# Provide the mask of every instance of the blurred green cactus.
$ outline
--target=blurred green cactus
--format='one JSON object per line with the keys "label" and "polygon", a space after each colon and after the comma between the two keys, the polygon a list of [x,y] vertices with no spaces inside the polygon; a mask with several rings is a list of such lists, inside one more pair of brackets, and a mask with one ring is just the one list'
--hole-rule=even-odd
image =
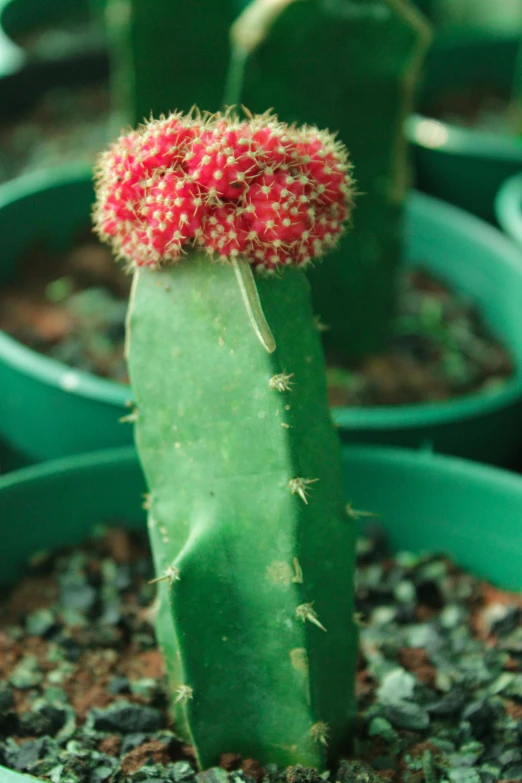
{"label": "blurred green cactus", "polygon": [[314,303],[318,316],[330,328],[325,334],[326,351],[332,360],[356,360],[384,346],[395,301],[397,272],[403,244],[403,205],[408,182],[407,149],[402,126],[411,108],[415,84],[430,37],[423,18],[407,0],[282,0],[278,3],[254,0],[233,27],[236,69],[230,77],[229,103],[242,102],[255,112],[272,107],[284,122],[310,122],[337,132],[348,147],[356,169],[359,194],[356,212],[357,229],[345,237],[339,249],[330,257],[327,271],[311,272]]}
{"label": "blurred green cactus", "polygon": [[187,111],[195,104],[210,111],[217,111],[221,106],[229,56],[229,28],[240,10],[237,0],[122,0],[107,0],[109,7],[108,17],[115,49],[116,87],[120,106],[131,125],[152,115],[156,116],[176,109]]}

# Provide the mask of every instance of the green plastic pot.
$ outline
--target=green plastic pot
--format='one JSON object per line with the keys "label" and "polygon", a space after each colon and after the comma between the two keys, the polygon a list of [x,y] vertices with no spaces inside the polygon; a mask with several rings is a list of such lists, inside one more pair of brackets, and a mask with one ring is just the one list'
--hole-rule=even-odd
{"label": "green plastic pot", "polygon": [[[510,347],[519,367],[515,377],[500,390],[444,403],[384,408],[336,408],[332,414],[345,442],[417,447],[429,445],[437,451],[498,464],[510,464],[522,441],[522,259],[517,249],[495,229],[452,207],[421,194],[412,194],[408,203],[406,263],[421,263],[474,300],[494,332]],[[129,388],[70,368],[30,350],[0,332],[0,435],[13,450],[32,462],[132,443],[132,427],[118,421],[127,412],[131,394]],[[0,186],[0,234],[3,240],[0,255],[0,283],[10,277],[25,249],[37,238],[57,249],[66,248],[77,229],[88,224],[93,194],[89,171],[82,167],[65,171],[41,172]]]}
{"label": "green plastic pot", "polygon": [[[456,459],[406,451],[362,448],[344,450],[345,496],[355,507],[376,510],[388,532],[391,547],[396,550],[445,552],[466,569],[509,590],[522,590],[522,478],[500,470]],[[76,545],[88,538],[96,525],[123,520],[132,528],[145,527],[140,495],[144,490],[143,478],[136,457],[130,448],[64,460],[15,473],[0,480],[0,518],[3,523],[0,556],[0,582],[11,585],[20,577],[27,559],[35,552]],[[0,783],[28,783],[37,779],[0,768]]]}
{"label": "green plastic pot", "polygon": [[504,98],[509,98],[521,33],[516,28],[512,34],[488,34],[454,29],[437,35],[425,62],[425,74],[418,101],[419,113],[409,117],[406,123],[406,133],[412,149],[417,185],[423,191],[469,211],[486,220],[494,221],[494,198],[502,182],[522,168],[522,138],[463,128],[429,118],[427,113],[434,100],[448,91],[474,86],[495,88]]}
{"label": "green plastic pot", "polygon": [[[6,67],[2,71],[1,46],[0,47],[0,75],[14,72],[20,68],[37,65],[39,69],[45,68],[48,62],[70,63],[86,57],[106,57],[106,47],[102,26],[93,22],[96,16],[89,0],[0,0],[0,44],[3,39],[6,44],[6,51],[10,52],[9,59],[5,62]],[[70,38],[57,44],[56,38],[49,52],[41,52],[35,57],[15,42],[18,38],[44,27],[59,27],[64,20],[70,20],[86,31],[75,36],[73,45]]]}
{"label": "green plastic pot", "polygon": [[62,87],[68,87],[99,83],[108,79],[109,73],[109,59],[106,51],[78,51],[68,58],[42,61],[29,61],[21,49],[13,44],[2,29],[2,0],[0,0],[0,103],[2,107],[2,121],[13,120],[31,108],[46,91]]}
{"label": "green plastic pot", "polygon": [[508,179],[501,187],[497,195],[495,202],[495,210],[497,221],[503,230],[518,246],[522,248],[522,172]]}

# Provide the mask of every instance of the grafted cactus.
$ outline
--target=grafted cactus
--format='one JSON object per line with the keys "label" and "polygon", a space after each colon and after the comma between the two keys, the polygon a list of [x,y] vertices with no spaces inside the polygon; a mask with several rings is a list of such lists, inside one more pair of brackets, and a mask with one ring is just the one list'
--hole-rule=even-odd
{"label": "grafted cactus", "polygon": [[397,276],[403,241],[403,207],[408,181],[407,152],[402,123],[412,108],[413,91],[429,37],[428,26],[409,0],[253,0],[233,26],[234,49],[227,103],[244,103],[257,112],[271,106],[285,122],[310,122],[336,131],[349,149],[356,168],[360,196],[356,212],[357,229],[345,237],[329,261],[327,272],[313,271],[311,277],[315,310],[330,329],[324,334],[328,352],[334,360],[356,359],[383,347],[394,308]]}
{"label": "grafted cactus", "polygon": [[175,115],[120,139],[99,161],[95,218],[98,231],[135,270],[128,322],[128,362],[136,403],[136,441],[149,488],[149,527],[161,599],[156,628],[167,666],[176,731],[194,746],[201,766],[214,765],[225,752],[284,765],[299,763],[320,768],[337,757],[350,738],[355,716],[354,681],[358,641],[353,602],[355,530],[343,503],[338,439],[329,420],[322,349],[310,304],[308,283],[301,269],[333,245],[351,208],[352,182],[344,148],[314,128],[290,129],[265,116],[243,123],[229,116],[189,119]]}

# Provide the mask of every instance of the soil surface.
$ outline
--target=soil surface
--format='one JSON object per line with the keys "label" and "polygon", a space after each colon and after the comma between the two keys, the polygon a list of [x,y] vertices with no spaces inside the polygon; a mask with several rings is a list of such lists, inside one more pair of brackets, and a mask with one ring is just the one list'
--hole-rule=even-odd
{"label": "soil surface", "polygon": [[34,106],[21,117],[0,123],[0,182],[27,173],[47,167],[79,162],[90,162],[99,151],[103,149],[109,139],[109,126],[110,104],[108,86],[103,84],[56,88],[45,93]]}
{"label": "soil surface", "polygon": [[509,97],[502,94],[497,90],[480,86],[473,88],[467,88],[445,92],[435,101],[431,103],[427,112],[429,116],[444,122],[466,128],[505,135],[514,135],[515,117],[510,116]]}
{"label": "soil surface", "polygon": [[192,750],[177,740],[169,720],[162,657],[156,646],[150,611],[155,591],[149,583],[153,571],[144,535],[130,535],[120,529],[97,528],[96,536],[82,548],[35,556],[24,579],[4,597],[0,607],[0,764],[57,783],[148,783],[164,781],[196,783],[319,783],[328,779],[342,783],[494,783],[522,780],[522,597],[499,590],[463,572],[442,555],[388,554],[382,533],[376,528],[358,541],[357,606],[362,627],[357,687],[359,716],[352,758],[344,761],[335,775],[321,775],[298,767],[284,771],[225,753],[218,768],[196,774]]}
{"label": "soil surface", "polygon": [[87,233],[83,238],[78,238],[73,250],[66,254],[53,254],[41,248],[33,248],[22,261],[17,278],[11,284],[0,289],[0,328],[31,348],[76,368],[124,383],[128,382],[126,367],[123,356],[126,309],[131,280],[113,260],[109,252]]}
{"label": "soil surface", "polygon": [[[513,373],[513,363],[507,351],[487,333],[478,315],[468,301],[456,295],[422,270],[406,271],[400,282],[398,313],[392,325],[392,337],[388,352],[368,359],[363,366],[353,370],[330,366],[328,372],[330,402],[334,405],[366,406],[397,405],[444,400],[468,394],[496,389],[507,381]],[[17,279],[0,289],[0,328],[31,348],[79,369],[125,383],[127,378],[123,355],[126,303],[131,280],[113,260],[109,251],[95,241],[88,232],[77,240],[72,251],[65,255],[53,254],[37,246],[30,251],[21,264]]]}

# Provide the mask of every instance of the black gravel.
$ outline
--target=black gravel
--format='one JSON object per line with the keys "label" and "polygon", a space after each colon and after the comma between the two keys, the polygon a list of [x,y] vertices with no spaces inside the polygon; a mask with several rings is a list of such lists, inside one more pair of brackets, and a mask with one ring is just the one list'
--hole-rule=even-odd
{"label": "black gravel", "polygon": [[336,772],[319,775],[315,771],[296,767],[283,771],[232,758],[224,766],[196,773],[190,750],[177,741],[168,718],[165,682],[158,670],[136,669],[136,662],[159,662],[147,609],[154,598],[146,540],[118,533],[116,541],[102,532],[84,548],[39,559],[29,569],[26,579],[0,606],[0,764],[57,783],[145,783],[153,781],[180,783],[320,783],[329,779],[334,783],[492,783],[522,780],[522,598],[500,592],[462,572],[443,556],[401,553],[391,558],[380,532],[359,539],[357,598],[361,627],[361,652],[357,683],[359,718],[352,759],[344,761]]}

